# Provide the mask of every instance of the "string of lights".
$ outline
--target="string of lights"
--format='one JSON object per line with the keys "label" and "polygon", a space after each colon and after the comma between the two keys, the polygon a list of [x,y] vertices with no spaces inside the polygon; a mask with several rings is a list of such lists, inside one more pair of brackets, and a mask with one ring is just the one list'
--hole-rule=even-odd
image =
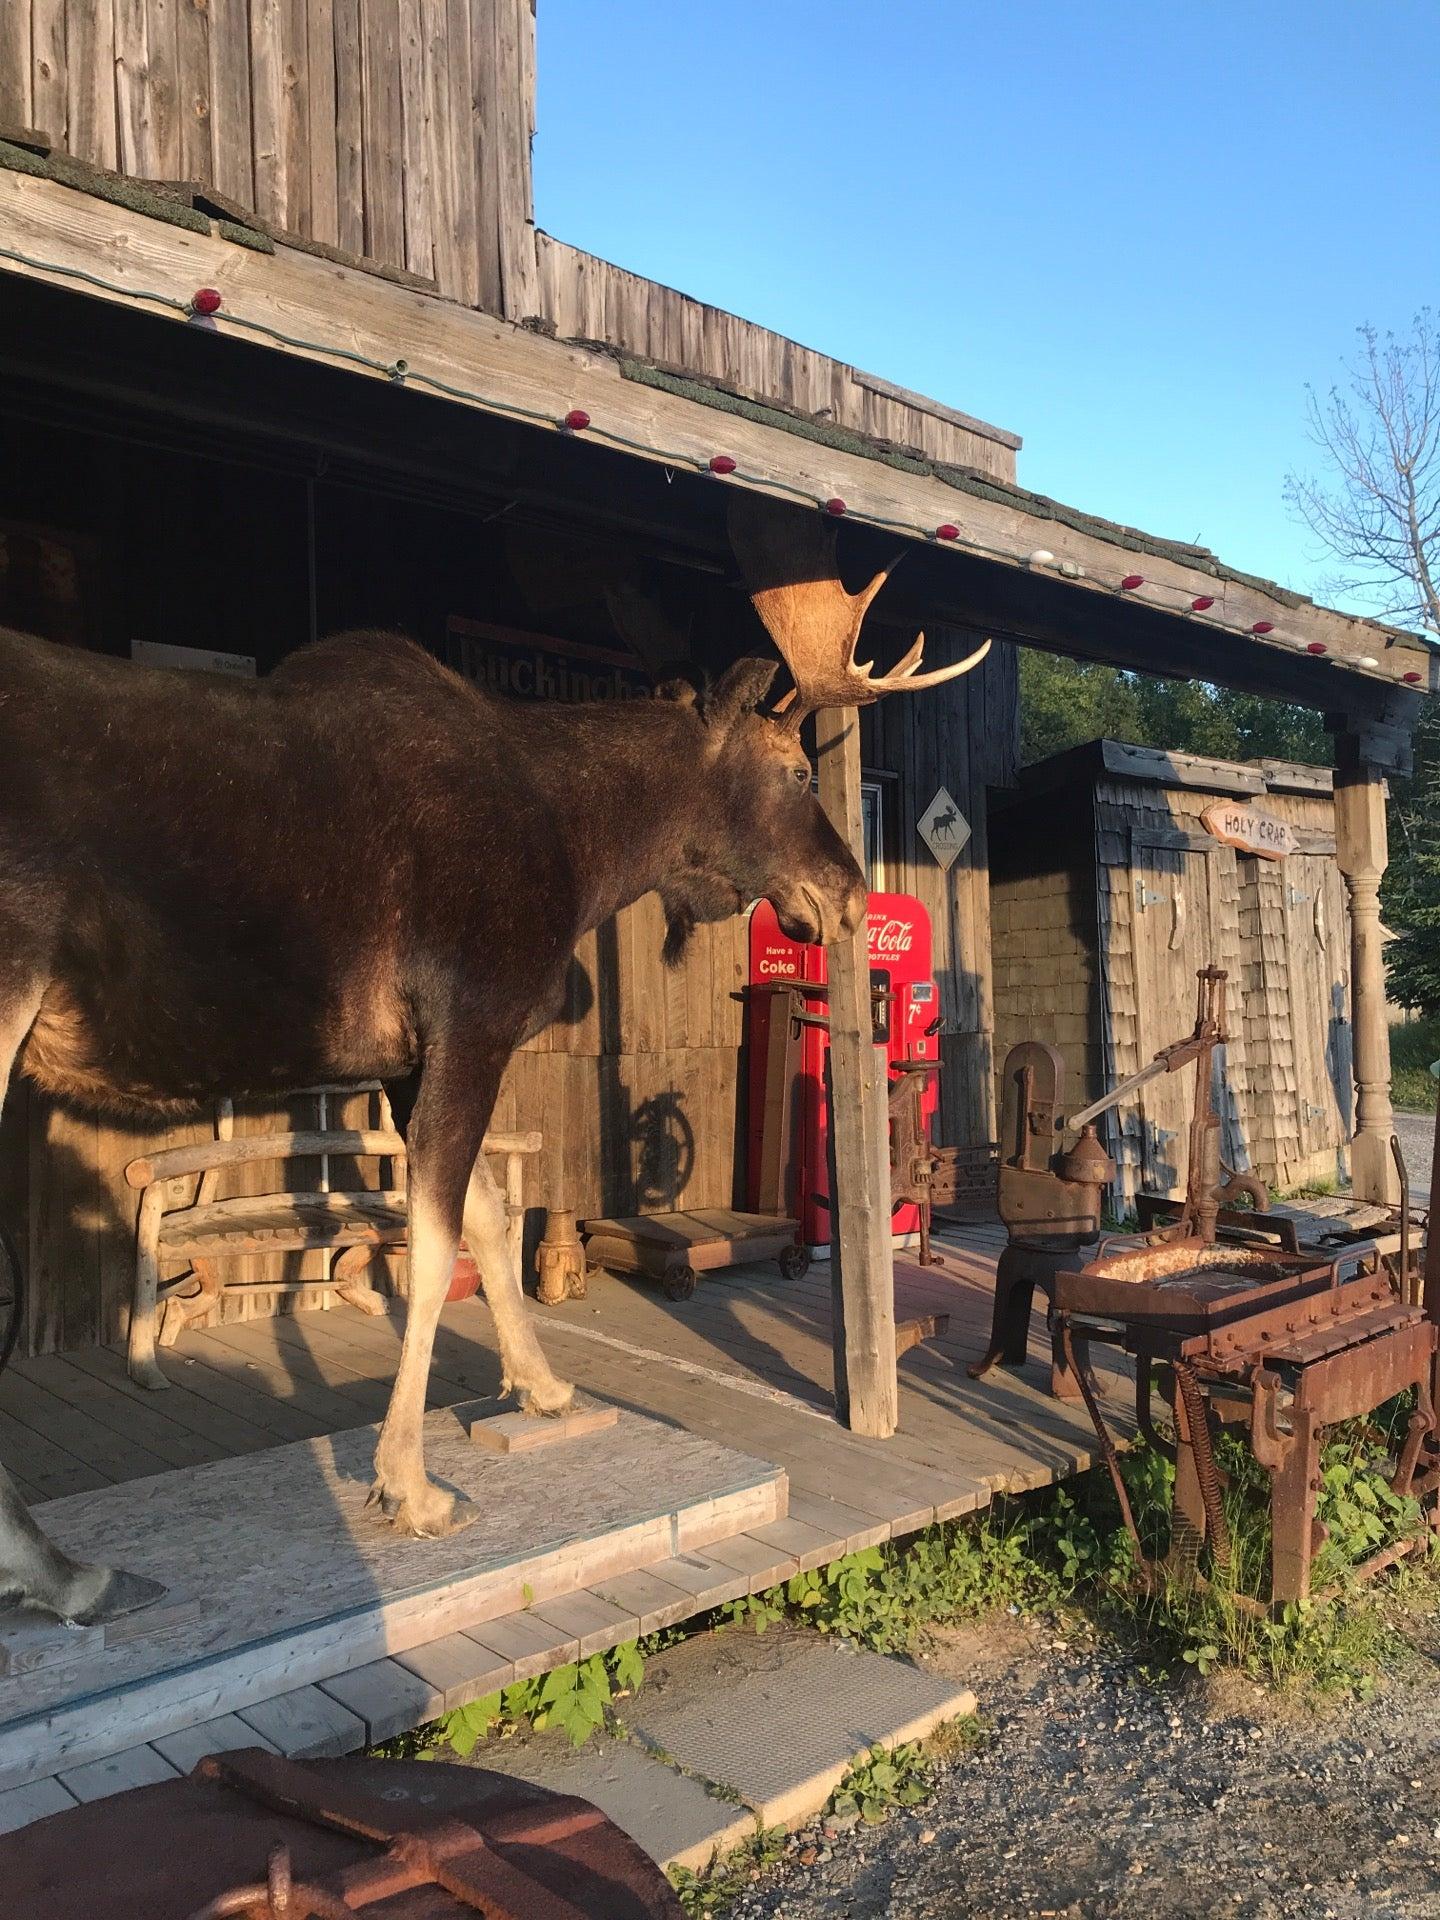
{"label": "string of lights", "polygon": [[[752,479],[771,492],[781,492],[836,519],[852,516],[865,524],[1036,570],[1049,569],[1091,589],[1145,601],[1204,621],[1207,626],[1236,637],[1252,638],[1318,658],[1330,653],[1326,642],[1288,637],[1268,618],[1239,625],[1225,619],[1220,603],[1224,593],[1194,595],[1190,589],[1130,571],[1111,577],[1040,547],[1023,556],[991,544],[956,521],[932,526],[895,519],[869,507],[853,508],[842,496],[825,496],[767,473],[746,474],[737,458],[722,451],[703,456],[687,451],[670,452],[622,433],[575,405],[559,415],[455,384],[400,358],[389,362],[355,349],[294,334],[227,306],[221,290],[203,286],[185,300],[163,291],[130,286],[74,266],[42,260],[0,245],[0,259],[169,312],[187,322],[254,335],[283,346],[362,369],[396,385],[424,389],[490,413],[573,436],[582,436],[680,468],[719,479]],[[1378,655],[1346,656],[1346,664],[1373,671],[1380,668]],[[1411,669],[1400,676],[1407,685],[1420,684],[1423,674]]]}

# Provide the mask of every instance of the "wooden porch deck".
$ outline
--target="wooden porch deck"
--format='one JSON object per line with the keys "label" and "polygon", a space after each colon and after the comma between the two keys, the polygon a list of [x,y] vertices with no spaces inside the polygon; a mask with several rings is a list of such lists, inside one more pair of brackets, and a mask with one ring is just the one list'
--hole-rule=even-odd
{"label": "wooden porch deck", "polygon": [[[771,1263],[705,1277],[692,1300],[674,1305],[647,1282],[594,1276],[588,1298],[548,1309],[531,1302],[551,1364],[589,1394],[760,1453],[787,1467],[796,1493],[826,1499],[842,1486],[858,1501],[862,1482],[875,1482],[867,1514],[899,1533],[975,1508],[995,1494],[1044,1485],[1090,1464],[1092,1435],[1082,1408],[1060,1406],[1046,1395],[1039,1324],[1026,1371],[973,1382],[964,1371],[987,1342],[995,1259],[1005,1240],[998,1223],[949,1229],[938,1236],[947,1267],[926,1270],[897,1255],[897,1319],[948,1310],[949,1333],[901,1359],[901,1431],[889,1441],[866,1441],[842,1429],[831,1415],[830,1275],[821,1262],[800,1282],[785,1282]],[[0,1381],[0,1456],[29,1501],[39,1501],[365,1425],[384,1415],[402,1324],[338,1307],[188,1334],[164,1358],[173,1386],[158,1395],[128,1381],[119,1345],[13,1360]],[[496,1393],[500,1370],[488,1311],[479,1299],[444,1309],[428,1404],[440,1408]],[[906,1491],[888,1499],[877,1490],[890,1484]]]}
{"label": "wooden porch deck", "polygon": [[[71,1803],[183,1771],[211,1747],[259,1743],[298,1755],[346,1751],[393,1734],[517,1678],[686,1618],[836,1556],[985,1506],[996,1493],[1040,1487],[1089,1465],[1094,1440],[1083,1411],[1048,1399],[1040,1337],[1025,1373],[971,1382],[964,1367],[987,1343],[995,1258],[1004,1236],[998,1225],[947,1232],[944,1270],[897,1260],[897,1318],[948,1310],[949,1334],[901,1359],[901,1432],[884,1443],[850,1435],[830,1415],[830,1273],[818,1264],[803,1281],[786,1283],[772,1264],[705,1279],[692,1301],[674,1305],[646,1284],[596,1276],[587,1299],[537,1311],[550,1360],[590,1394],[784,1467],[789,1479],[789,1517],[457,1633],[438,1626],[434,1642],[280,1694],[256,1708],[0,1791],[0,1832]],[[175,1384],[160,1395],[130,1385],[117,1348],[15,1361],[0,1382],[0,1455],[31,1498],[41,1500],[364,1426],[382,1415],[398,1351],[399,1323],[339,1307],[184,1336],[166,1362]],[[495,1393],[500,1375],[488,1309],[478,1300],[445,1309],[429,1401],[438,1409]],[[1129,1383],[1102,1373],[1117,1426],[1127,1424]]]}

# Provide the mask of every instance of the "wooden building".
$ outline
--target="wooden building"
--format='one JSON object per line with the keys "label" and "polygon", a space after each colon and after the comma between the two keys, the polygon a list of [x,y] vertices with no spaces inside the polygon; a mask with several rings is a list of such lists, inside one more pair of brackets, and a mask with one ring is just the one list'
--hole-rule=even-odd
{"label": "wooden building", "polygon": [[[1066,1063],[1068,1104],[1078,1110],[1187,1033],[1194,1017],[1196,969],[1212,964],[1226,968],[1229,1039],[1221,1064],[1225,1160],[1277,1189],[1347,1179],[1354,1104],[1349,982],[1351,933],[1344,881],[1337,865],[1331,770],[1268,761],[1246,765],[1138,747],[1106,738],[1027,767],[1015,792],[994,797],[990,841],[996,1062],[1019,1040],[1042,1037],[1059,1048]],[[1118,1171],[1116,1202],[1123,1209],[1139,1189],[1175,1193],[1183,1187],[1186,1128],[1193,1100],[1193,1073],[1162,1076],[1101,1121]]]}
{"label": "wooden building", "polygon": [[[1379,1194],[1392,1179],[1377,889],[1385,863],[1383,777],[1400,766],[1433,661],[1415,637],[1328,610],[1190,546],[1119,527],[1027,491],[1016,480],[1018,437],[554,241],[534,225],[528,152],[535,111],[532,1],[228,0],[175,7],[170,0],[9,0],[0,25],[0,620],[122,655],[178,646],[259,672],[316,632],[367,621],[403,625],[456,664],[524,696],[636,694],[662,655],[710,668],[767,643],[740,588],[726,533],[727,494],[743,487],[836,525],[839,569],[856,584],[903,542],[910,556],[876,610],[877,655],[894,659],[922,625],[937,664],[992,636],[986,667],[939,694],[821,715],[815,740],[821,798],[887,886],[919,892],[935,923],[946,1067],[942,1132],[960,1145],[994,1133],[986,791],[1011,779],[1015,753],[1015,645],[1223,683],[1325,710],[1337,735],[1337,856],[1351,899],[1358,1105],[1357,1184]],[[498,1118],[545,1131],[532,1202],[623,1209],[723,1202],[738,1195],[742,927],[707,930],[682,972],[660,971],[658,911],[644,900],[582,947],[565,1016],[514,1062]],[[31,1346],[67,1348],[116,1335],[127,1313],[133,1204],[120,1170],[151,1138],[21,1096],[8,1102],[0,1144],[0,1206],[21,1227],[31,1278]],[[896,1418],[888,1221],[869,1195],[884,1157],[883,1095],[869,1036],[863,943],[835,960],[839,1399],[856,1425],[885,1434]],[[973,831],[948,874],[931,861],[916,825],[943,786]],[[644,617],[615,615],[615,567],[640,586]]]}

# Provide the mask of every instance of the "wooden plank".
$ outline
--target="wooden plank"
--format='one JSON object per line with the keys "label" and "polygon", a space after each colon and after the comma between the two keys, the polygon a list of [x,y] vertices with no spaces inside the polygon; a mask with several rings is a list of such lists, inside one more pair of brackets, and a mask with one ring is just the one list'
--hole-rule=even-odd
{"label": "wooden plank", "polygon": [[207,8],[210,24],[210,138],[214,168],[209,176],[218,190],[247,207],[258,206],[254,152],[250,48],[247,9],[233,4]]}
{"label": "wooden plank", "polygon": [[428,1682],[395,1660],[384,1659],[321,1682],[321,1690],[363,1723],[366,1741],[371,1745],[394,1738],[427,1722],[446,1710],[443,1695]]}
{"label": "wooden plank", "polygon": [[[796,1517],[793,1511],[784,1519],[752,1529],[748,1537],[766,1550],[783,1554],[794,1563],[795,1570],[803,1572],[827,1563],[836,1557],[834,1534],[828,1526],[819,1526]],[[714,1554],[718,1550],[713,1546],[710,1550]]]}
{"label": "wooden plank", "polygon": [[537,1419],[523,1412],[501,1414],[472,1421],[469,1427],[470,1438],[478,1446],[503,1454],[527,1452],[578,1439],[617,1424],[619,1416],[618,1407],[593,1405],[572,1408],[556,1418]]}
{"label": "wooden plank", "polygon": [[285,0],[251,0],[249,19],[250,31],[250,85],[254,151],[254,204],[261,217],[283,230],[288,218],[285,125],[284,20]]}
{"label": "wooden plank", "polygon": [[[832,1274],[837,1412],[852,1430],[882,1438],[894,1432],[898,1410],[889,1193],[888,1126],[883,1066],[873,1043],[866,928],[863,919],[853,934],[832,944],[829,955],[829,1073],[833,1178],[832,1207]],[[817,716],[818,778],[821,803],[846,844],[863,860],[858,713],[852,709],[826,710]]]}
{"label": "wooden plank", "polygon": [[33,91],[31,57],[32,0],[9,0],[9,4],[0,9],[0,123],[13,128],[33,127],[35,123],[32,116]]}
{"label": "wooden plank", "polygon": [[365,247],[364,163],[364,103],[361,0],[332,0],[333,13],[336,173],[336,244],[350,253],[360,256]]}
{"label": "wooden plank", "polygon": [[337,1756],[356,1751],[366,1745],[366,1723],[319,1686],[307,1685],[243,1709],[238,1716],[264,1738],[276,1752],[297,1759]]}
{"label": "wooden plank", "polygon": [[434,199],[434,139],[430,85],[432,77],[426,55],[426,27],[422,0],[399,0],[398,34],[400,95],[403,145],[402,186],[404,221],[404,264],[408,270],[428,278],[434,276],[435,254],[433,233]]}
{"label": "wooden plank", "polygon": [[[432,68],[447,91],[443,121],[437,104],[437,187],[449,216],[439,223],[447,238],[437,251],[436,275],[440,290],[473,305],[480,300],[478,189],[478,144],[469,11],[469,0],[444,0],[444,20],[435,22],[431,48]],[[444,33],[444,60],[439,59],[439,34]],[[433,8],[434,0],[426,0],[427,9]]]}
{"label": "wooden plank", "polygon": [[534,235],[531,172],[531,139],[534,128],[534,50],[535,16],[531,0],[489,0],[495,21],[494,56],[495,89],[492,145],[487,156],[496,173],[498,192],[498,229],[504,314],[517,322],[535,313],[538,306],[538,268]]}
{"label": "wooden plank", "polygon": [[890,1537],[889,1525],[827,1495],[808,1491],[792,1485],[790,1493],[788,1518],[798,1524],[813,1526],[817,1532],[831,1535],[834,1544],[831,1557],[836,1558],[879,1544]]}
{"label": "wooden plank", "polygon": [[404,136],[400,62],[400,21],[398,0],[361,0],[361,32],[364,120],[362,147],[365,208],[365,253],[375,260],[398,266],[405,265],[404,212]]}
{"label": "wooden plank", "polygon": [[151,1743],[155,1751],[181,1774],[189,1774],[202,1759],[210,1755],[254,1746],[273,1753],[276,1749],[271,1741],[237,1715],[229,1714],[163,1737]]}
{"label": "wooden plank", "polygon": [[565,1628],[535,1614],[524,1612],[499,1616],[467,1631],[469,1637],[498,1661],[512,1662],[516,1680],[524,1679],[574,1660],[578,1653],[578,1637]]}
{"label": "wooden plank", "polygon": [[305,32],[308,85],[308,137],[305,151],[295,156],[297,164],[309,164],[309,213],[308,230],[311,237],[329,245],[340,245],[338,199],[339,189],[339,131],[337,115],[337,69],[335,0],[306,0],[301,10]]}
{"label": "wooden plank", "polygon": [[0,1793],[0,1834],[16,1831],[50,1815],[68,1811],[80,1802],[53,1776]]}
{"label": "wooden plank", "polygon": [[178,1770],[153,1748],[141,1744],[75,1768],[64,1770],[58,1775],[59,1783],[77,1802],[88,1803],[139,1787],[158,1784],[178,1777]]}
{"label": "wooden plank", "polygon": [[215,184],[215,165],[212,139],[211,10],[207,0],[176,0],[176,88],[178,131],[178,175],[183,179]]}
{"label": "wooden plank", "polygon": [[[153,178],[174,179],[183,176],[177,9],[190,6],[190,0],[144,0],[146,20],[146,163],[143,171]],[[116,0],[117,25],[120,11],[126,0]]]}
{"label": "wooden plank", "polygon": [[28,121],[63,146],[68,146],[68,78],[65,0],[31,0],[29,31],[31,67],[30,113],[32,118]]}
{"label": "wooden plank", "polygon": [[116,167],[118,156],[116,115],[114,11],[110,0],[99,0],[94,4],[68,5],[65,22],[68,148],[75,157],[103,167]]}
{"label": "wooden plank", "polygon": [[577,1657],[582,1660],[640,1635],[638,1617],[593,1591],[583,1589],[536,1604],[532,1611],[535,1618],[577,1642]]}
{"label": "wooden plank", "polygon": [[424,1643],[396,1656],[395,1663],[419,1679],[441,1703],[437,1711],[451,1711],[508,1685],[515,1679],[514,1662],[495,1654],[461,1631]]}
{"label": "wooden plank", "polygon": [[637,1618],[641,1635],[655,1632],[689,1617],[695,1609],[692,1595],[650,1569],[646,1568],[592,1582],[592,1589],[611,1604]]}

